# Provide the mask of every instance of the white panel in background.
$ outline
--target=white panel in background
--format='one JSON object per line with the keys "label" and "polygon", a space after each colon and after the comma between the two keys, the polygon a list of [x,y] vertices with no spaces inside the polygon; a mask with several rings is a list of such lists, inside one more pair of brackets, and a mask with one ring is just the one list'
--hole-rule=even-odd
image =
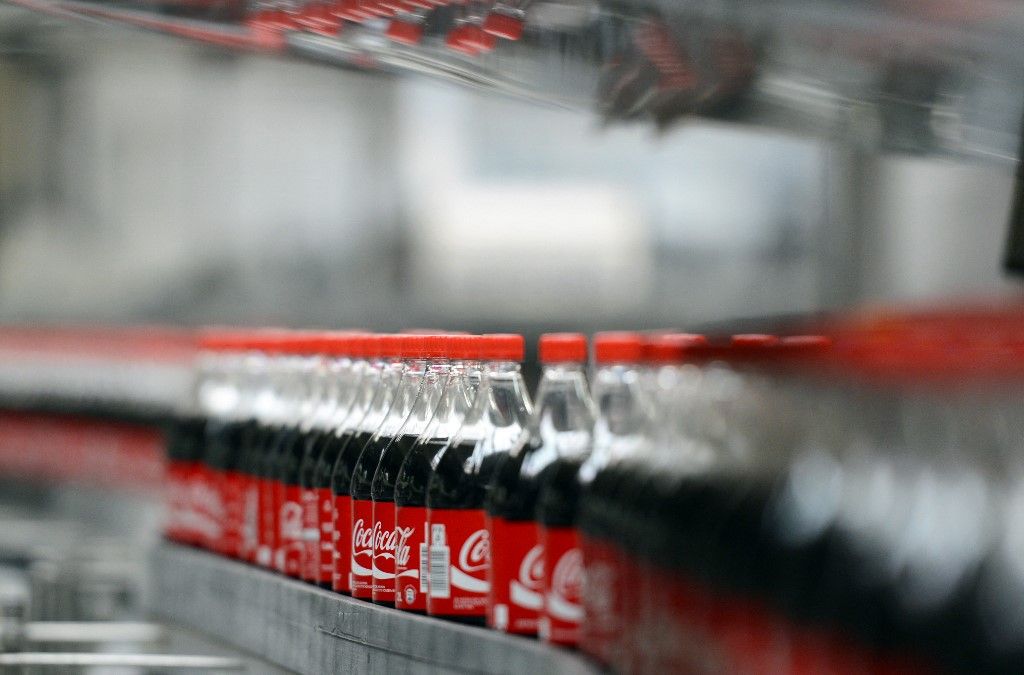
{"label": "white panel in background", "polygon": [[646,301],[650,283],[650,244],[638,208],[626,191],[599,184],[525,183],[492,185],[464,184],[445,199],[435,199],[436,210],[426,215],[416,231],[412,266],[419,294],[449,299],[458,313],[490,315],[505,312],[529,318],[577,317],[598,307],[605,311],[627,311]]}

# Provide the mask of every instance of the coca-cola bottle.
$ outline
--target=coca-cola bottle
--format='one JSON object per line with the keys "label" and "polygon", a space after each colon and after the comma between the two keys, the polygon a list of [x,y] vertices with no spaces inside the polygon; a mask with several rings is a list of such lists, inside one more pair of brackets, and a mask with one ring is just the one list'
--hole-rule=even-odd
{"label": "coca-cola bottle", "polygon": [[194,486],[202,484],[202,461],[205,443],[205,420],[197,415],[177,417],[169,426],[167,433],[167,454],[168,510],[165,526],[165,536],[170,540],[189,545],[199,545],[201,541],[201,531],[197,525],[198,517],[198,504],[193,500]]}
{"label": "coca-cola bottle", "polygon": [[264,333],[254,340],[254,346],[266,358],[266,380],[256,396],[254,404],[258,422],[258,427],[251,441],[251,470],[257,477],[258,487],[258,538],[255,564],[267,568],[274,568],[279,536],[279,499],[277,493],[277,470],[278,460],[283,448],[293,441],[295,436],[294,413],[287,397],[292,371],[292,357],[287,353],[286,346],[289,336],[286,330]]}
{"label": "coca-cola bottle", "polygon": [[484,362],[483,379],[474,404],[451,442],[436,456],[427,491],[429,533],[428,560],[429,575],[427,608],[429,614],[462,622],[483,625],[486,621],[489,592],[490,542],[484,505],[495,467],[508,452],[522,443],[530,411],[530,405],[520,366],[524,348],[522,335],[491,334],[479,337],[481,358]]}
{"label": "coca-cola bottle", "polygon": [[[737,356],[768,353],[779,343],[777,338],[765,335],[736,336],[728,346],[695,346],[682,351],[679,366],[663,374],[663,407],[654,428],[652,450],[629,472],[617,490],[617,538],[623,557],[621,593],[624,611],[622,643],[616,646],[612,667],[627,672],[657,672],[685,670],[695,667],[694,653],[678,643],[681,635],[708,635],[720,630],[738,644],[744,636],[761,638],[758,608],[741,598],[721,592],[722,585],[707,583],[738,562],[718,558],[716,546],[731,528],[745,525],[753,505],[763,494],[755,482],[735,482],[765,451],[773,421],[758,416],[756,408],[764,396],[753,396],[747,371],[737,368]],[[744,486],[734,492],[732,485]]]}
{"label": "coca-cola bottle", "polygon": [[325,451],[324,461],[333,502],[333,534],[331,587],[334,591],[347,594],[351,593],[352,504],[350,492],[352,471],[361,450],[380,424],[394,394],[394,357],[384,357],[384,344],[388,342],[390,352],[394,347],[394,341],[381,335],[362,335],[354,344],[362,373],[359,389],[348,413],[338,424],[331,443]]}
{"label": "coca-cola bottle", "polygon": [[366,333],[348,333],[334,336],[324,341],[322,348],[328,355],[334,357],[331,369],[336,372],[338,394],[333,407],[324,424],[324,431],[320,434],[312,451],[313,463],[310,487],[316,495],[318,528],[316,560],[317,569],[315,582],[323,588],[332,589],[336,549],[335,514],[335,501],[331,488],[331,473],[340,452],[354,434],[356,424],[364,413],[372,396],[374,379],[372,370],[366,358]]}
{"label": "coca-cola bottle", "polygon": [[246,477],[242,472],[242,435],[248,418],[244,363],[246,346],[244,334],[221,331],[207,331],[202,338],[197,397],[206,422],[204,437],[204,459],[210,482],[210,535],[209,547],[214,551],[230,557],[241,557],[244,530]]}
{"label": "coca-cola bottle", "polygon": [[544,553],[535,519],[538,493],[544,470],[560,457],[582,455],[589,451],[595,414],[587,387],[583,366],[587,356],[586,336],[560,333],[540,336],[539,355],[544,370],[538,388],[536,408],[529,425],[529,434],[503,458],[494,475],[486,507],[495,543],[492,559],[492,626],[506,632],[528,635],[536,634],[543,605]]}
{"label": "coca-cola bottle", "polygon": [[[629,581],[624,575],[622,557],[612,538],[611,501],[631,466],[647,457],[653,442],[652,433],[655,421],[661,429],[669,416],[665,409],[686,349],[707,344],[704,336],[681,334],[660,334],[642,338],[642,370],[634,358],[629,361],[602,363],[601,335],[594,341],[598,365],[593,384],[594,397],[599,413],[595,426],[593,451],[580,470],[581,493],[579,511],[579,527],[584,566],[583,611],[579,647],[605,665],[622,661],[612,650],[622,647],[623,619],[623,585]],[[628,343],[641,338],[622,335]],[[627,346],[626,350],[635,354],[635,347]],[[614,334],[605,339],[616,341]]]}
{"label": "coca-cola bottle", "polygon": [[371,481],[370,489],[374,531],[372,569],[373,576],[372,597],[374,603],[390,606],[395,606],[395,574],[398,554],[408,557],[407,540],[412,536],[412,530],[397,527],[394,497],[397,474],[404,460],[428,424],[449,377],[447,346],[447,335],[408,335],[403,338],[403,352],[408,364],[399,398],[403,407],[401,411],[393,405],[396,419],[404,414],[401,425],[381,451]]}
{"label": "coca-cola bottle", "polygon": [[428,484],[437,455],[443,451],[460,428],[477,395],[481,379],[480,346],[479,336],[463,335],[450,335],[448,341],[449,372],[444,389],[428,424],[404,459],[395,478],[394,499],[396,511],[396,527],[403,535],[400,551],[396,551],[395,577],[395,608],[418,613],[426,614],[429,573],[428,559],[429,525],[426,506]]}
{"label": "coca-cola bottle", "polygon": [[[339,495],[338,482],[343,475],[349,475],[349,486],[344,493],[351,497],[351,515],[350,526],[351,538],[350,555],[347,560],[343,557],[339,560],[350,565],[350,592],[353,597],[371,600],[373,587],[372,563],[375,534],[373,520],[373,504],[370,492],[373,474],[382,451],[394,437],[408,413],[417,390],[404,386],[406,366],[403,355],[404,335],[383,335],[379,337],[381,353],[386,360],[379,389],[354,441],[339,457],[332,480],[335,495]],[[362,438],[367,438],[355,454],[356,446]],[[423,379],[421,373],[416,380]]]}
{"label": "coca-cola bottle", "polygon": [[240,470],[244,478],[243,530],[240,557],[247,562],[269,566],[272,552],[265,542],[265,536],[270,528],[264,525],[265,518],[269,516],[269,505],[265,510],[260,498],[269,492],[268,484],[263,474],[264,464],[271,440],[276,430],[269,422],[277,385],[274,357],[265,350],[267,342],[272,339],[266,330],[252,333],[248,338],[242,367],[244,372],[243,398],[244,422],[238,439],[241,447]]}
{"label": "coca-cola bottle", "polygon": [[[599,490],[608,479],[609,467],[636,456],[646,442],[652,409],[642,389],[640,365],[645,339],[637,333],[602,333],[594,337],[594,359],[596,366],[593,389],[598,415],[594,428],[594,447],[590,456],[580,469],[579,478],[581,496],[593,488]],[[614,553],[610,545],[600,532],[590,528],[581,503],[577,506],[584,586],[581,599],[580,646],[603,664],[610,662],[606,647],[622,627],[617,625],[622,609],[616,606]],[[563,521],[572,516],[572,495],[557,495],[553,490],[548,498],[557,497],[545,518],[558,517]]]}
{"label": "coca-cola bottle", "polygon": [[311,428],[310,423],[320,393],[316,388],[323,384],[322,376],[324,359],[316,353],[320,346],[315,335],[295,333],[284,345],[286,352],[286,371],[282,393],[284,429],[280,437],[281,441],[271,471],[274,482],[274,497],[278,521],[277,539],[274,560],[274,569],[291,577],[300,578],[306,553],[302,497],[300,482],[300,468]]}
{"label": "coca-cola bottle", "polygon": [[[316,469],[325,446],[333,433],[332,424],[338,414],[338,408],[351,403],[354,376],[350,354],[349,333],[326,333],[313,339],[317,350],[323,354],[312,375],[314,407],[308,421],[308,429],[305,434],[302,457],[299,467],[299,479],[301,502],[303,509],[303,526],[302,530],[304,549],[301,578],[311,584],[325,585],[330,583],[330,576],[323,577],[321,566],[321,520],[327,520],[333,530],[332,500],[315,486]],[[328,542],[333,545],[333,532]]]}

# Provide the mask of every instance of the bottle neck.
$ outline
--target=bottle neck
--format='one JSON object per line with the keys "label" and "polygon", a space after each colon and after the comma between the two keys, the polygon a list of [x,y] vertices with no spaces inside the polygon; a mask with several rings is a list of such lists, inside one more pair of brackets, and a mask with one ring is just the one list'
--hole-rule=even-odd
{"label": "bottle neck", "polygon": [[548,436],[565,432],[585,431],[589,434],[592,430],[596,414],[595,408],[589,392],[582,364],[576,363],[560,363],[545,365],[538,389],[536,411],[532,423],[534,431],[541,440]]}
{"label": "bottle neck", "polygon": [[489,362],[484,369],[484,378],[486,383],[488,416],[495,427],[527,426],[532,414],[532,406],[527,388],[523,379],[520,364],[513,362]]}
{"label": "bottle neck", "polygon": [[650,428],[652,411],[641,385],[641,371],[633,364],[616,364],[599,367],[594,378],[593,397],[598,413],[594,428],[592,464],[601,465],[621,459],[636,452],[645,440]]}
{"label": "bottle neck", "polygon": [[427,361],[424,372],[415,378],[419,380],[414,396],[412,404],[402,426],[401,435],[410,435],[419,437],[424,431],[438,405],[440,399],[450,377],[451,365],[446,359],[432,359]]}
{"label": "bottle neck", "polygon": [[377,431],[388,415],[401,384],[405,368],[404,362],[391,359],[381,360],[380,382],[361,425],[361,431],[373,432]]}
{"label": "bottle neck", "polygon": [[460,429],[472,403],[476,388],[470,383],[469,370],[473,367],[472,363],[460,360],[450,362],[447,377],[444,381],[439,399],[424,431],[421,436],[424,440],[449,439]]}

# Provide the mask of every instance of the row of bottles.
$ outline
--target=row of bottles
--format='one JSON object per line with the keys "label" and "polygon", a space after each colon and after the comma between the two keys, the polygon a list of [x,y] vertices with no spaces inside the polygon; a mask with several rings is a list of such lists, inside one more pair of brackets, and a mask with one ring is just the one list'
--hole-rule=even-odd
{"label": "row of bottles", "polygon": [[380,26],[385,37],[391,41],[405,45],[417,45],[427,36],[435,36],[448,49],[467,56],[490,52],[503,40],[516,41],[523,36],[528,3],[524,0],[510,0],[463,2],[450,2],[443,0],[314,0],[305,3],[282,2],[278,0],[258,0],[248,12],[247,24],[255,30],[277,33],[285,31],[304,31],[329,37],[340,35],[346,25]]}
{"label": "row of bottles", "polygon": [[[554,598],[551,626],[569,625],[546,633],[552,641],[572,644],[580,613],[578,549],[567,536],[557,500],[552,503],[550,527],[537,527],[534,516],[549,469],[559,457],[577,461],[589,451],[595,416],[584,372],[587,350],[584,335],[545,335],[539,342],[544,371],[538,391],[536,414],[520,370],[525,344],[520,335],[451,335],[216,331],[204,338],[195,414],[178,425],[170,463],[168,538],[202,546],[357,598],[405,610],[536,635],[548,593]],[[568,555],[569,569],[552,558],[556,584],[545,584],[543,546]]]}
{"label": "row of bottles", "polygon": [[195,412],[177,426],[180,441],[172,444],[169,536],[370,602],[576,647],[617,672],[925,673],[946,670],[1017,673],[1024,660],[1023,573],[1019,563],[1021,471],[1020,397],[1024,375],[1022,322],[1000,315],[985,323],[921,318],[881,325],[836,324],[823,336],[737,335],[719,340],[677,333],[598,333],[589,347],[583,334],[546,334],[537,345],[543,375],[533,398],[522,381],[522,336],[215,331],[205,335]]}

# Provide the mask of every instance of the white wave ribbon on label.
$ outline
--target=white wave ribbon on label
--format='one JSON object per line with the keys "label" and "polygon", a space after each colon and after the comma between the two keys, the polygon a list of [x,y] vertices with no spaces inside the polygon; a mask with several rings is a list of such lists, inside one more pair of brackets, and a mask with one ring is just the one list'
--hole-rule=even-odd
{"label": "white wave ribbon on label", "polygon": [[464,572],[455,565],[450,567],[452,585],[462,590],[474,593],[482,594],[488,592],[489,586],[488,582],[469,575]]}
{"label": "white wave ribbon on label", "polygon": [[583,611],[581,606],[571,602],[559,595],[555,594],[549,594],[546,599],[546,610],[548,614],[557,619],[568,622],[573,622],[577,623],[581,621],[583,617]]}
{"label": "white wave ribbon on label", "polygon": [[542,594],[525,586],[517,580],[510,581],[510,598],[513,604],[517,605],[524,608],[538,611],[542,609],[543,605],[543,598]]}

